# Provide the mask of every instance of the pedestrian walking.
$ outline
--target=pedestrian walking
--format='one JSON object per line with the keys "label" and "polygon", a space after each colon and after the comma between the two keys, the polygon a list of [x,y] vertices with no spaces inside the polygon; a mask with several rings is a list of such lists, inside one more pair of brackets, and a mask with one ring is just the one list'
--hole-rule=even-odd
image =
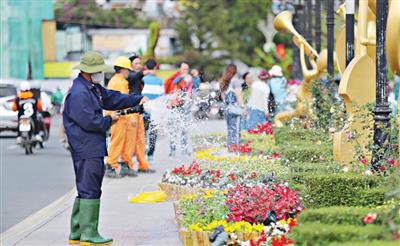
{"label": "pedestrian walking", "polygon": [[278,113],[285,110],[286,109],[286,105],[287,93],[286,88],[287,82],[283,75],[281,67],[278,65],[274,65],[269,71],[271,78],[268,82],[270,89],[270,93],[272,93],[274,97],[275,103],[276,104],[275,113]]}
{"label": "pedestrian walking", "polygon": [[[163,83],[161,79],[155,75],[157,68],[157,62],[153,59],[148,59],[145,64],[145,69],[150,72],[143,78],[144,86],[142,94],[152,100],[156,99],[164,95],[164,88]],[[143,117],[144,119],[145,128],[147,136],[148,142],[147,160],[151,163],[154,161],[154,153],[156,145],[158,134],[157,127],[152,119],[150,114],[145,113]]]}
{"label": "pedestrian walking", "polygon": [[269,111],[268,102],[270,91],[269,87],[266,82],[269,76],[268,72],[264,70],[258,75],[258,79],[251,83],[250,89],[250,93],[247,105],[248,111],[247,123],[248,129],[253,129],[257,127],[257,125],[262,124],[266,122],[269,115]]}
{"label": "pedestrian walking", "polygon": [[242,83],[239,78],[236,77],[237,71],[237,67],[233,64],[229,64],[226,68],[220,80],[220,85],[221,95],[226,106],[225,116],[227,123],[228,138],[227,139],[228,149],[231,150],[240,144],[240,125],[241,117],[247,114],[243,103],[242,90]]}
{"label": "pedestrian walking", "polygon": [[104,71],[107,67],[102,56],[98,53],[93,51],[89,51],[82,56],[80,64],[73,68],[80,70],[80,73],[74,81],[72,86],[67,95],[63,115],[63,121],[65,130],[71,150],[71,154],[74,165],[76,187],[78,192],[78,195],[74,202],[70,224],[70,229],[69,244],[91,245],[110,244],[114,241],[110,238],[103,238],[98,232],[99,213],[102,181],[105,173],[104,162],[104,157],[107,156],[106,139],[106,132],[114,122],[117,122],[119,118],[115,112],[107,116],[103,116],[103,109],[110,110],[117,110],[131,107],[145,103],[148,99],[140,95],[133,94],[129,95],[103,88],[100,84],[104,79]]}

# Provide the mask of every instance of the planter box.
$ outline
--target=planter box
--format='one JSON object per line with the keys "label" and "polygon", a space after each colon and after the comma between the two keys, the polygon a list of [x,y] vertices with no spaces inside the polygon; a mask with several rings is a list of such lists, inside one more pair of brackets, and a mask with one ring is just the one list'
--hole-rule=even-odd
{"label": "planter box", "polygon": [[183,186],[167,183],[163,182],[158,184],[161,189],[162,190],[167,194],[168,200],[179,200],[183,195],[194,194],[206,190],[201,188],[196,188],[188,186]]}
{"label": "planter box", "polygon": [[[189,231],[189,230],[185,228],[181,228],[179,231],[180,237],[184,246],[211,246],[212,243],[209,241],[209,237],[211,236],[213,232],[209,232],[207,231],[201,232]],[[260,235],[257,233],[236,233],[237,236],[239,241],[247,241],[251,239],[255,239]],[[229,240],[228,238],[228,242],[229,244]]]}
{"label": "planter box", "polygon": [[182,213],[180,208],[179,203],[178,201],[174,201],[173,203],[175,215],[175,218],[179,228],[181,228],[182,218]]}

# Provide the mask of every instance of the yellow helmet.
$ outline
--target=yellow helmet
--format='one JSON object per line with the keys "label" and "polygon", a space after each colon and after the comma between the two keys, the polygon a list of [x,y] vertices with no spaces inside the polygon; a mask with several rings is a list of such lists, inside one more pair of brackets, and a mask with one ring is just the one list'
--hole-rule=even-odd
{"label": "yellow helmet", "polygon": [[125,68],[131,70],[131,63],[129,58],[124,56],[119,56],[121,57],[116,58],[114,65],[115,66],[122,67],[120,68]]}

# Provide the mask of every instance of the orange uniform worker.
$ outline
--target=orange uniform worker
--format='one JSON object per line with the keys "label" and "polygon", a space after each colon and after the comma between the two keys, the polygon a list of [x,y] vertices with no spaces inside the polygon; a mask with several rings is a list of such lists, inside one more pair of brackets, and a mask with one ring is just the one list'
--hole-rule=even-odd
{"label": "orange uniform worker", "polygon": [[[138,140],[138,118],[135,114],[131,115],[120,116],[120,118],[111,128],[111,139],[108,151],[108,162],[106,175],[109,177],[118,178],[127,175],[133,177],[138,176],[134,170],[134,165],[132,159],[133,153],[138,152],[136,147]],[[118,57],[115,62],[114,66],[116,73],[109,82],[107,89],[119,91],[122,93],[129,93],[129,88],[127,78],[129,74],[130,66],[130,60],[126,57]],[[144,157],[144,149],[142,156],[137,156],[139,163],[139,170],[148,170],[148,164]],[[121,171],[118,173],[119,167],[118,160],[121,159]],[[143,141],[144,143],[144,136]]]}
{"label": "orange uniform worker", "polygon": [[[132,125],[135,121],[133,115],[127,115],[123,116],[120,116],[119,120],[111,126],[111,139],[108,150],[108,162],[106,174],[109,177],[119,178],[125,175],[132,176],[132,177],[137,176],[136,172],[133,169],[134,167],[132,159],[133,153],[133,148],[135,141],[133,137],[135,133]],[[127,95],[129,91],[127,78],[130,70],[130,61],[128,57],[118,57],[115,62],[114,67],[116,74],[111,79],[108,84],[108,89],[118,91]],[[120,172],[118,172],[119,168],[118,161],[120,158],[122,162],[121,167],[122,167]]]}

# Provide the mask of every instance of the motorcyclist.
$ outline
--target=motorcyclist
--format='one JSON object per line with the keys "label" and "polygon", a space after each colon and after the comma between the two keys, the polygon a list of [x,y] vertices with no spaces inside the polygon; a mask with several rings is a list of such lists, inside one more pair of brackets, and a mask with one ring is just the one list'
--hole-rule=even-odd
{"label": "motorcyclist", "polygon": [[[22,115],[23,116],[26,116],[31,118],[34,124],[33,130],[36,141],[43,141],[42,137],[38,134],[39,132],[37,118],[37,112],[42,112],[42,104],[40,99],[36,99],[32,93],[30,83],[25,81],[20,84],[20,93],[16,98],[12,107],[13,111],[18,111],[18,123]],[[17,143],[21,143],[21,138],[19,130],[18,132]]]}

